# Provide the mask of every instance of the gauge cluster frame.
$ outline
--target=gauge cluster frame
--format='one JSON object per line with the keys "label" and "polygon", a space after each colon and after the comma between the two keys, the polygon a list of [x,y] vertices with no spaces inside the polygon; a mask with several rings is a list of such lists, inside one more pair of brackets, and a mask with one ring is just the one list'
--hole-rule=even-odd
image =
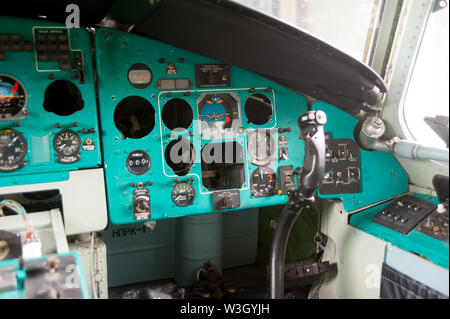
{"label": "gauge cluster frame", "polygon": [[[81,169],[96,168],[102,166],[100,132],[97,114],[94,79],[94,72],[89,30],[80,28],[75,29],[67,29],[70,42],[70,50],[81,51],[84,65],[83,74],[85,83],[80,83],[77,70],[73,66],[72,70],[63,71],[52,68],[48,70],[38,69],[35,51],[5,52],[5,60],[0,61],[1,73],[14,77],[23,84],[27,93],[27,102],[25,116],[0,120],[0,129],[14,129],[23,134],[27,142],[28,147],[24,166],[11,172],[0,172],[0,186],[35,184],[40,178],[35,177],[44,173],[61,172],[67,172]],[[82,109],[68,116],[60,116],[46,111],[43,106],[45,89],[52,83],[59,80],[64,80],[74,84],[80,91],[85,104]],[[66,163],[58,162],[58,155],[53,145],[54,136],[64,129],[72,129],[81,137],[82,145],[89,140],[90,148],[80,148],[80,160],[72,163]],[[20,34],[23,41],[29,41],[34,43],[34,28],[53,28],[66,29],[65,25],[46,21],[40,21],[10,17],[0,17],[0,34]],[[66,175],[61,173],[60,180],[64,180]],[[72,61],[72,66],[76,62]]]}
{"label": "gauge cluster frame", "polygon": [[[300,131],[296,122],[296,116],[284,116],[280,119],[279,114],[305,113],[307,109],[307,103],[305,97],[261,76],[237,67],[230,66],[230,87],[196,88],[195,65],[208,64],[221,64],[221,62],[192,53],[155,40],[109,28],[99,28],[95,34],[96,60],[99,84],[99,107],[102,120],[104,156],[110,220],[114,224],[134,223],[132,208],[132,191],[138,187],[149,189],[151,201],[151,219],[155,220],[174,217],[212,213],[213,209],[213,194],[224,190],[210,191],[202,185],[201,151],[207,143],[234,142],[241,144],[244,154],[244,169],[245,179],[240,191],[241,205],[239,209],[281,204],[287,200],[287,195],[277,195],[258,199],[252,195],[250,189],[250,176],[259,166],[249,162],[250,158],[247,147],[248,134],[257,129],[267,129],[273,131],[275,141],[278,141],[278,128],[291,128],[283,134],[287,137],[290,152],[289,160],[273,161],[269,165],[273,171],[277,171],[279,165],[290,165],[301,166],[303,162],[303,141],[299,139]],[[236,134],[217,140],[204,139],[200,133],[198,103],[205,95],[212,93],[227,93],[237,100],[242,125]],[[130,95],[141,96],[151,103],[156,113],[155,128],[145,137],[138,139],[123,138],[113,122],[113,115],[117,102]],[[195,161],[189,172],[183,176],[178,176],[168,165],[164,156],[167,145],[180,137],[191,142],[195,149]],[[164,123],[161,117],[164,105],[172,99],[182,99],[192,107],[193,121],[187,129],[171,130]],[[261,126],[249,122],[244,111],[246,100],[255,93],[265,94],[272,103],[272,115],[269,121]],[[152,160],[152,168],[142,176],[131,175],[125,167],[125,161],[129,153],[135,150],[147,151]],[[132,86],[129,82],[127,76],[130,66],[140,62],[149,67],[153,76],[152,82],[148,87],[140,89]],[[171,197],[173,187],[180,182],[189,182],[194,187],[196,195],[193,205],[184,207],[176,206]],[[160,90],[156,84],[162,79],[184,79],[193,84],[189,89],[179,90]]]}

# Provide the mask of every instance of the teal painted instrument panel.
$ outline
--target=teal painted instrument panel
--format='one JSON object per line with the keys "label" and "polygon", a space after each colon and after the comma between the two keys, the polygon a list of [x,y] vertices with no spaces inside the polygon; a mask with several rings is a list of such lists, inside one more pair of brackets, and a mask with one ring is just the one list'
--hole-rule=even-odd
{"label": "teal painted instrument panel", "polygon": [[[26,89],[28,115],[21,119],[8,118],[0,120],[0,129],[13,129],[22,133],[28,143],[28,150],[25,157],[25,166],[10,172],[0,172],[0,187],[5,186],[30,184],[67,179],[68,171],[102,166],[101,153],[94,80],[94,73],[89,32],[84,29],[68,29],[63,25],[40,20],[36,21],[9,17],[0,17],[0,34],[12,34],[19,35],[22,41],[34,42],[34,30],[63,30],[68,34],[70,49],[72,56],[72,70],[61,71],[58,62],[44,61],[38,61],[35,50],[15,52],[10,50],[3,52],[5,59],[0,61],[0,74],[11,76],[19,80]],[[79,89],[85,107],[68,116],[46,111],[43,106],[45,91],[50,84],[59,80],[69,81]],[[62,163],[57,160],[57,155],[53,143],[55,135],[64,129],[74,130],[81,138],[80,160],[73,163]],[[79,83],[73,60],[73,52],[81,52],[84,63],[84,84]],[[89,138],[95,148],[84,149],[83,145]],[[68,101],[61,100],[59,105],[63,108]]]}
{"label": "teal painted instrument panel", "polygon": [[[374,236],[392,244],[402,249],[422,256],[430,260],[434,263],[449,270],[449,244],[439,240],[420,232],[415,228],[408,234],[405,235],[372,221],[374,216],[388,205],[389,205],[391,201],[375,206],[361,212],[353,214],[350,219],[350,223],[356,227]],[[438,202],[436,197],[429,196],[421,194],[414,194],[414,196],[437,204]]]}
{"label": "teal painted instrument panel", "polygon": [[[199,130],[197,102],[204,93],[231,93],[238,102],[238,106],[242,119],[244,131],[228,141],[235,141],[241,145],[244,151],[244,163],[245,179],[240,190],[241,209],[281,204],[287,201],[287,195],[278,195],[260,198],[252,197],[250,189],[250,176],[257,166],[248,162],[249,156],[247,149],[247,134],[258,128],[291,128],[291,132],[284,132],[288,142],[289,159],[280,161],[276,160],[269,165],[278,175],[278,165],[292,165],[296,168],[303,165],[304,143],[299,139],[300,131],[297,125],[297,117],[307,111],[307,105],[304,97],[260,76],[236,67],[230,66],[231,87],[204,89],[195,88],[195,64],[215,64],[220,62],[191,53],[154,40],[110,29],[98,29],[95,34],[95,39],[102,134],[110,221],[115,224],[124,224],[134,222],[132,195],[134,188],[129,183],[143,183],[145,188],[150,191],[151,219],[158,219],[214,212],[212,204],[212,192],[203,187],[201,167],[201,150],[208,142],[224,142],[202,140]],[[139,96],[150,102],[155,112],[155,125],[152,131],[144,137],[136,139],[130,138],[122,139],[122,134],[114,124],[114,111],[119,102],[129,96]],[[196,160],[187,176],[177,176],[165,161],[164,154],[167,145],[180,135],[191,141],[195,148]],[[176,97],[187,102],[192,110],[194,121],[187,129],[170,136],[171,131],[160,118],[165,103]],[[262,126],[249,123],[244,110],[245,101],[254,93],[264,94],[271,101],[273,114],[271,120]],[[176,206],[170,197],[177,178],[184,182],[191,178],[196,195],[192,205],[185,207]],[[134,150],[142,150],[148,153],[152,161],[150,170],[142,176],[133,175],[126,168],[127,156]],[[151,69],[153,77],[151,84],[147,88],[139,89],[130,84],[127,78],[129,68],[136,63],[142,63]],[[176,91],[161,91],[156,86],[156,82],[161,79],[189,79],[193,85],[188,89]],[[176,69],[177,75],[168,74],[168,63],[173,63]],[[278,142],[274,156],[278,159]],[[145,184],[149,181],[153,182],[152,187]],[[278,132],[273,137],[278,141]],[[251,94],[249,89],[255,89]]]}
{"label": "teal painted instrument panel", "polygon": [[[151,220],[208,213],[214,211],[212,198],[214,191],[202,184],[201,150],[210,143],[234,142],[243,149],[243,179],[241,185],[226,188],[240,191],[240,207],[229,210],[252,208],[286,203],[287,195],[277,195],[266,197],[254,197],[251,193],[251,175],[259,167],[252,162],[248,149],[249,136],[257,129],[271,129],[275,143],[272,162],[267,166],[280,177],[279,167],[289,165],[295,168],[303,166],[304,146],[297,123],[297,117],[307,111],[307,102],[303,96],[251,72],[232,66],[228,66],[229,76],[229,84],[222,87],[200,87],[196,74],[196,65],[217,65],[223,62],[200,56],[148,38],[112,29],[101,28],[96,30],[94,37],[99,106],[102,128],[100,133],[97,115],[93,65],[90,42],[90,34],[84,29],[67,29],[63,26],[43,21],[36,21],[5,17],[1,17],[0,34],[19,34],[24,41],[34,41],[34,30],[41,28],[66,30],[70,40],[70,50],[83,52],[85,84],[79,84],[76,71],[55,71],[58,65],[54,62],[38,62],[34,51],[22,52],[5,52],[5,60],[0,60],[0,74],[6,74],[18,79],[26,88],[28,100],[26,108],[29,113],[23,120],[0,120],[0,129],[15,129],[23,134],[28,144],[24,167],[11,172],[0,172],[0,187],[67,180],[69,171],[102,166],[100,147],[102,142],[110,221],[115,224],[125,224],[135,222],[133,212],[133,192],[139,184],[150,193]],[[407,183],[406,174],[392,155],[380,152],[368,152],[360,150],[361,162],[362,189],[360,193],[350,194],[324,195],[320,197],[342,199],[346,210],[351,211],[406,191]],[[198,109],[205,99],[218,95],[231,97],[235,104],[235,114],[242,122],[242,129],[222,140],[208,140],[201,135],[203,113]],[[114,116],[117,105],[124,99],[131,96],[139,97],[150,103],[154,113],[154,125],[151,131],[138,138],[125,138],[116,126]],[[58,80],[66,80],[79,88],[84,102],[84,108],[68,116],[57,115],[44,109],[44,92],[51,83]],[[54,136],[63,129],[72,129],[80,135],[82,144],[89,138],[95,146],[93,150],[81,149],[81,160],[67,165],[59,162],[53,144]],[[187,175],[179,176],[168,165],[164,156],[168,144],[180,137],[191,142],[195,150],[195,161]],[[326,103],[316,102],[312,108],[324,110],[329,117],[325,129],[332,133],[332,138],[353,138],[353,129],[357,122],[356,118]],[[174,99],[184,100],[192,114],[193,121],[189,126],[178,131],[168,127],[162,119],[164,107]],[[268,121],[260,125],[250,121],[244,106],[255,93],[269,102],[272,114]],[[172,190],[177,180],[191,183],[195,191],[195,198],[192,205],[185,207],[177,206],[172,200]],[[133,175],[127,168],[127,157],[135,150],[145,151],[151,158],[150,170],[141,175]],[[142,64],[152,72],[149,86],[132,85],[129,80],[129,72],[135,64]],[[164,84],[175,84],[174,79],[191,84],[181,89],[163,89],[159,80],[170,80]],[[279,160],[280,148],[288,148],[288,158]],[[138,71],[134,76],[138,81],[148,75]],[[278,142],[282,134],[287,139],[284,146]],[[133,118],[134,123],[139,127],[139,118]]]}
{"label": "teal painted instrument panel", "polygon": [[[17,289],[9,291],[0,291],[0,299],[26,299],[25,285],[24,285],[27,274],[26,270],[19,268],[19,259],[13,259],[0,262],[0,268],[14,267],[16,273],[17,285]],[[63,257],[72,256],[75,260],[76,264],[76,268],[65,269],[69,273],[77,276],[73,278],[79,279],[80,287],[83,299],[89,299],[89,295],[85,278],[80,257],[77,252],[70,252],[66,253],[57,254],[55,255],[59,257]],[[43,259],[48,256],[43,256],[39,258],[33,260]],[[75,270],[77,273],[74,273]]]}
{"label": "teal painted instrument panel", "polygon": [[[350,212],[400,194],[407,192],[408,188],[408,176],[404,170],[392,154],[384,152],[371,152],[360,149],[360,158],[361,192],[357,193],[324,195],[319,193],[320,198],[331,199],[336,198],[342,200],[345,210]],[[327,115],[328,122],[324,126],[325,131],[331,133],[331,138],[336,139],[354,139],[353,130],[358,122],[357,118],[329,104],[320,101],[313,104],[312,108],[315,110],[323,110]]]}

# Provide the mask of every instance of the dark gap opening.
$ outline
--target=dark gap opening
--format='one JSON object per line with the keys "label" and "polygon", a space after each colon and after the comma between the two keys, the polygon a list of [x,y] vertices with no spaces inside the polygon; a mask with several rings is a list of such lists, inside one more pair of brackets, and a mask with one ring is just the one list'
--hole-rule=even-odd
{"label": "dark gap opening", "polygon": [[258,125],[262,125],[267,123],[271,119],[272,115],[272,104],[269,98],[263,94],[257,93],[248,98],[245,104],[245,113],[247,117],[249,123],[252,123]]}
{"label": "dark gap opening", "polygon": [[201,164],[202,170],[202,182],[204,187],[211,191],[231,189],[237,189],[241,188],[245,181],[244,161],[243,148],[238,142],[226,142],[224,143],[210,143],[204,146],[202,150],[202,160]]}
{"label": "dark gap opening", "polygon": [[176,175],[180,176],[184,176],[188,174],[191,168],[195,161],[196,156],[196,152],[194,147],[192,143],[185,139],[181,139],[177,140],[174,140],[169,143],[165,151],[165,158],[166,162],[172,169]]}
{"label": "dark gap opening", "polygon": [[[20,193],[8,194],[2,194],[0,197],[0,201],[7,199],[13,200],[21,204],[25,209],[28,214],[45,211],[49,211],[55,209],[59,209],[63,215],[62,198],[59,190],[55,189],[56,190],[47,190],[41,191]],[[5,216],[18,215],[12,211],[5,207],[3,210]]]}
{"label": "dark gap opening", "polygon": [[58,80],[51,83],[47,88],[44,95],[44,101],[43,105],[45,110],[56,114],[62,116],[66,116],[71,115],[80,110],[84,108],[84,102],[82,98],[81,93],[77,86],[71,82],[66,80]]}
{"label": "dark gap opening", "polygon": [[184,100],[177,98],[172,99],[165,104],[162,110],[162,119],[167,128],[173,130],[178,128],[187,129],[191,125],[193,118],[193,112],[189,103]]}
{"label": "dark gap opening", "polygon": [[126,137],[136,139],[145,137],[153,130],[155,123],[155,111],[150,102],[143,98],[138,96],[130,96],[121,100],[118,104],[114,112],[114,120],[116,128]]}

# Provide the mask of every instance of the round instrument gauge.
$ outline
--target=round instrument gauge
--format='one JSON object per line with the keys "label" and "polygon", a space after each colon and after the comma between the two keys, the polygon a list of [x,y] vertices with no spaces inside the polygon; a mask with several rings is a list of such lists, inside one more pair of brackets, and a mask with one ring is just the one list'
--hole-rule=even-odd
{"label": "round instrument gauge", "polygon": [[264,197],[274,195],[276,190],[277,179],[275,172],[271,168],[267,167],[260,167],[253,172],[251,176],[251,192],[254,197]]}
{"label": "round instrument gauge", "polygon": [[23,135],[19,132],[13,129],[4,129],[0,131],[0,171],[13,171],[23,167],[24,163],[24,159],[28,150],[28,145]]}
{"label": "round instrument gauge", "polygon": [[274,139],[269,130],[254,130],[248,137],[248,149],[249,153],[253,159],[255,164],[260,165],[267,165],[271,162],[271,158],[275,152],[276,145]]}
{"label": "round instrument gauge", "polygon": [[26,105],[27,101],[27,96],[25,88],[17,79],[8,75],[0,75],[0,118],[8,118],[13,116],[20,112]]}
{"label": "round instrument gauge", "polygon": [[221,131],[228,129],[237,129],[237,126],[234,128],[233,124],[235,120],[240,120],[241,116],[240,115],[239,98],[233,94],[227,93],[215,93],[213,94],[205,94],[200,96],[198,106],[198,111],[201,130],[203,134],[208,130]]}
{"label": "round instrument gauge", "polygon": [[152,81],[152,73],[150,68],[146,65],[142,63],[136,63],[131,66],[128,71],[128,80],[132,86],[136,88],[141,89],[148,87]]}
{"label": "round instrument gauge", "polygon": [[54,138],[53,143],[55,149],[58,154],[65,157],[78,156],[81,146],[81,140],[78,134],[71,130],[66,129],[57,133]]}
{"label": "round instrument gauge", "polygon": [[196,193],[194,188],[190,183],[186,182],[181,182],[176,184],[172,190],[172,199],[173,201],[177,206],[184,207],[191,205],[194,201]]}
{"label": "round instrument gauge", "polygon": [[149,155],[145,151],[139,150],[135,150],[128,155],[126,162],[126,166],[129,172],[135,175],[143,175],[149,170],[151,166],[151,159]]}

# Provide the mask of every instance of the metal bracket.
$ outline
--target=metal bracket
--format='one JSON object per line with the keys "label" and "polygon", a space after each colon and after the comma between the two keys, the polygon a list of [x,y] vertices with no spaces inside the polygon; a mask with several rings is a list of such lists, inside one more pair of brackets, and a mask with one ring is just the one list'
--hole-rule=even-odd
{"label": "metal bracket", "polygon": [[432,11],[433,13],[441,10],[447,7],[448,5],[448,4],[447,0],[435,0],[435,2]]}
{"label": "metal bracket", "polygon": [[287,278],[291,279],[308,277],[309,276],[318,275],[333,270],[337,270],[337,266],[335,263],[330,265],[329,261],[321,262],[315,262],[312,260],[306,260],[302,261],[290,263],[285,266],[285,273]]}

